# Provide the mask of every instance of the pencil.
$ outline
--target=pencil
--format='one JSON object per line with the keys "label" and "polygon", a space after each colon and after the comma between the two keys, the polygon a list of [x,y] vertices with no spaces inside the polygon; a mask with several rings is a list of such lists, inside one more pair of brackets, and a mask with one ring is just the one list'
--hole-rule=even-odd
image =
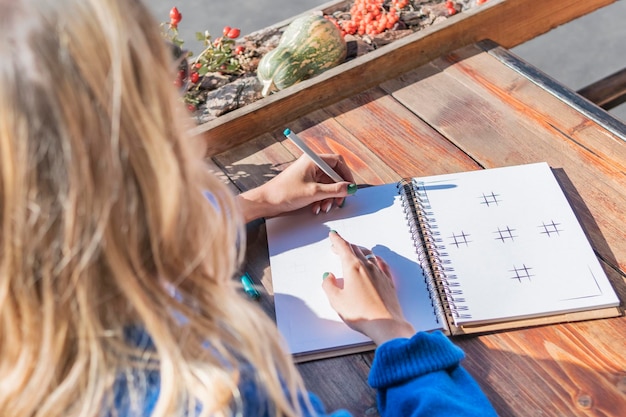
{"label": "pencil", "polygon": [[283,133],[288,138],[304,153],[325,173],[335,182],[344,182],[345,180],[339,175],[322,159],[312,150],[294,133],[289,129],[285,129]]}

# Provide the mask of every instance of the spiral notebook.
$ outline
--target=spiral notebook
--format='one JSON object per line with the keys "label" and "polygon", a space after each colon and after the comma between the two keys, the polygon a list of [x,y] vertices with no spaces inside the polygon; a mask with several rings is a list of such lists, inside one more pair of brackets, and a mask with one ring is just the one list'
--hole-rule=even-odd
{"label": "spiral notebook", "polygon": [[554,175],[546,163],[533,164],[407,179],[396,183],[360,189],[342,208],[316,216],[306,210],[266,221],[277,325],[296,361],[300,361],[372,349],[373,345],[369,339],[347,327],[330,306],[321,286],[323,272],[331,271],[340,277],[342,271],[338,257],[332,252],[328,237],[329,230],[335,230],[351,242],[370,249],[389,264],[404,314],[417,330],[440,330],[452,335],[507,329],[543,324],[616,316],[620,314],[619,301]]}

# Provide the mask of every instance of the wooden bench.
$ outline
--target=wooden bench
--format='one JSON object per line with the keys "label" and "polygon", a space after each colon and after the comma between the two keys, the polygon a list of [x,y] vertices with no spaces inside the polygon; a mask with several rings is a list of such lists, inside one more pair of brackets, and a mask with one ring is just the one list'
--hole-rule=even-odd
{"label": "wooden bench", "polygon": [[598,105],[607,110],[609,110],[625,102],[626,102],[626,68],[624,68],[579,90],[578,93]]}

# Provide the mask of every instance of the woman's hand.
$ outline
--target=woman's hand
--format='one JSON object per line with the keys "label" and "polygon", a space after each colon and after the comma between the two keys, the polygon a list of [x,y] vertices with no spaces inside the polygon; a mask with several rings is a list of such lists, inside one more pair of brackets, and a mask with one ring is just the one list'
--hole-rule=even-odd
{"label": "woman's hand", "polygon": [[346,181],[337,183],[330,179],[307,155],[303,155],[274,178],[262,185],[239,195],[240,206],[246,222],[263,217],[269,217],[299,209],[309,205],[314,213],[327,212],[331,210],[333,206],[342,206],[346,196],[356,192],[353,175],[343,159],[340,155],[319,155]]}
{"label": "woman's hand", "polygon": [[322,284],[332,306],[348,326],[368,336],[378,345],[395,338],[404,337],[409,338],[413,336],[415,331],[411,324],[406,321],[402,312],[394,285],[390,275],[388,265],[380,258],[374,255],[370,251],[347,242],[335,232],[331,231],[330,238],[334,252],[340,257],[343,271],[343,278],[337,278],[333,273],[327,273]]}

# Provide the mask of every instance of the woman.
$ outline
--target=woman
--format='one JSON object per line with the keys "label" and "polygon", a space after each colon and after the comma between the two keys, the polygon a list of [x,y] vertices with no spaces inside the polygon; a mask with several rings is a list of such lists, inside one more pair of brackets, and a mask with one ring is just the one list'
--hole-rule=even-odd
{"label": "woman", "polygon": [[[168,51],[148,10],[137,0],[0,0],[0,23],[4,37],[0,45],[0,409],[3,416],[63,416],[316,415],[324,413],[319,400],[306,392],[296,369],[282,350],[274,324],[253,304],[241,297],[233,277],[242,258],[242,222],[310,205],[315,213],[342,204],[353,176],[338,155],[325,158],[348,181],[334,185],[304,157],[265,185],[235,198],[203,165],[198,148],[186,135],[186,118],[171,82],[173,75]],[[463,354],[440,334],[415,333],[398,308],[395,293],[382,263],[366,261],[361,250],[332,232],[329,238],[343,262],[344,288],[339,288],[332,273],[323,284],[333,306],[349,325],[369,336],[380,345],[369,382],[378,390],[382,415],[417,413],[491,414],[489,403],[471,377],[458,365]]]}

